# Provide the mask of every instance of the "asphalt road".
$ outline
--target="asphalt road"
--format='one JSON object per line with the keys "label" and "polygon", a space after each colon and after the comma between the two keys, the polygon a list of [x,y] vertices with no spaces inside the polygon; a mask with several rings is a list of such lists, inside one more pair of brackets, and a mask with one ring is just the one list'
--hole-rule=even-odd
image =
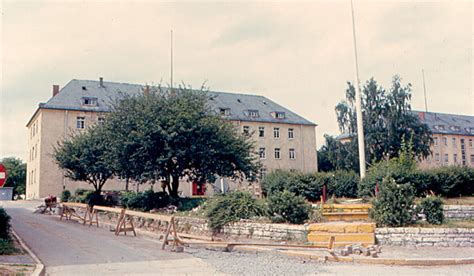
{"label": "asphalt road", "polygon": [[[213,251],[195,248],[186,248],[187,253],[173,253],[168,250],[162,251],[159,243],[155,240],[146,239],[142,237],[124,236],[117,236],[103,228],[85,226],[79,223],[70,221],[62,221],[56,216],[33,214],[34,209],[41,203],[20,201],[21,202],[0,202],[12,217],[12,225],[15,230],[44,264],[48,275],[165,275],[188,274],[211,275],[221,274],[230,275],[379,275],[385,276],[390,275],[474,275],[474,265],[419,267],[374,265],[361,265],[341,263],[324,263],[270,253],[253,253]],[[450,256],[443,257],[463,257],[473,251],[466,249],[453,249]]]}
{"label": "asphalt road", "polygon": [[103,228],[85,226],[77,222],[61,220],[56,216],[34,214],[33,211],[39,202],[1,202],[12,218],[12,226],[18,234],[26,243],[44,264],[48,275],[93,274],[155,274],[188,274],[192,273],[207,274],[212,274],[216,271],[208,264],[197,258],[185,253],[174,253],[167,250],[163,251],[158,243],[146,239],[129,236],[117,236]]}

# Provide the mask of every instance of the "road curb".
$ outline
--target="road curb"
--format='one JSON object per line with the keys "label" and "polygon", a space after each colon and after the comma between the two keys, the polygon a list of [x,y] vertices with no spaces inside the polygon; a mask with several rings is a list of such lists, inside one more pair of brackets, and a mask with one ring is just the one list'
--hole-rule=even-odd
{"label": "road curb", "polygon": [[36,255],[26,244],[15,231],[11,227],[11,232],[23,248],[30,256],[36,263],[36,267],[32,274],[34,276],[41,276],[45,275],[45,267],[43,263],[41,261]]}

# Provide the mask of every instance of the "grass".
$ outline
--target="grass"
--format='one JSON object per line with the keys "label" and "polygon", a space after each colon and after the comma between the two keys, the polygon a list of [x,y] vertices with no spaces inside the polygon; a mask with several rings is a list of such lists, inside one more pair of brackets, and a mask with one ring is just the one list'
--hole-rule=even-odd
{"label": "grass", "polygon": [[442,198],[445,205],[474,205],[474,196],[465,196],[465,197],[447,198]]}

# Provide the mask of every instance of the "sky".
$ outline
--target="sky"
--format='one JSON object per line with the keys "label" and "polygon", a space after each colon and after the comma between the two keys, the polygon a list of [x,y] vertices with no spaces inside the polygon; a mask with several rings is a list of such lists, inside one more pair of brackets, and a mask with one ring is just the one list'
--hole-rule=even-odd
{"label": "sky", "polygon": [[[52,95],[52,84],[66,85],[71,79],[89,79],[144,84],[170,84],[170,29],[174,34],[174,80],[199,88],[204,83],[212,90],[264,95],[319,125],[316,129],[317,147],[323,145],[323,134],[339,135],[334,106],[344,98],[347,82],[355,79],[353,40],[350,1],[272,2],[265,1],[243,2],[210,2],[198,1],[176,2],[140,1],[1,1],[0,158],[14,156],[27,160],[27,135],[26,124],[41,102],[46,102]],[[473,3],[469,1],[444,1],[438,2],[416,1],[354,1],[360,79],[362,83],[372,77],[388,90],[393,75],[400,75],[404,83],[412,83],[412,108],[419,110],[424,109],[422,69],[424,69],[429,111],[470,115],[474,115],[473,38]]]}

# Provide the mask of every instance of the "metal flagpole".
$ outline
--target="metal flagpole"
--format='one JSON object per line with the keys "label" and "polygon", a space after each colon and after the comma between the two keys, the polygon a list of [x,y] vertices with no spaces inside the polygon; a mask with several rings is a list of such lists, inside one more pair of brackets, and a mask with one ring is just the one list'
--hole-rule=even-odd
{"label": "metal flagpole", "polygon": [[355,79],[356,101],[357,127],[358,139],[359,162],[360,170],[360,175],[361,179],[365,177],[366,173],[365,152],[365,145],[363,127],[363,122],[361,106],[361,95],[359,78],[358,67],[357,47],[356,40],[356,35],[354,13],[353,4],[352,0],[351,1],[352,20],[353,34],[354,49],[355,65]]}
{"label": "metal flagpole", "polygon": [[170,57],[171,55],[170,72],[170,78],[171,80],[170,87],[173,88],[173,30],[171,30],[171,50]]}
{"label": "metal flagpole", "polygon": [[428,112],[427,98],[426,93],[425,82],[424,69],[422,69],[423,85],[424,95],[425,107],[425,111]]}

